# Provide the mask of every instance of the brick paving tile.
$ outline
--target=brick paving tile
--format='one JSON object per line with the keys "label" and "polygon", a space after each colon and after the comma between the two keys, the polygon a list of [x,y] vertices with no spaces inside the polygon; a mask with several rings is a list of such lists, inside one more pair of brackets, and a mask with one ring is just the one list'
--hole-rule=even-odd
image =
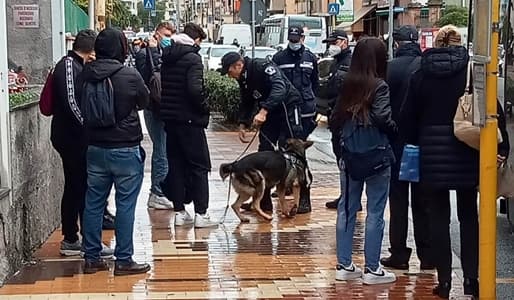
{"label": "brick paving tile", "polygon": [[[412,260],[411,273],[396,272],[399,280],[392,284],[365,287],[360,280],[345,282],[335,282],[335,211],[326,209],[323,203],[339,195],[338,171],[331,158],[315,148],[307,151],[315,178],[312,187],[313,212],[293,219],[281,218],[274,213],[272,222],[267,222],[249,213],[245,213],[252,221],[248,224],[240,224],[230,209],[224,224],[214,229],[174,228],[172,211],[147,210],[146,204],[150,184],[149,161],[145,169],[144,185],[137,205],[134,237],[135,251],[134,260],[151,263],[152,269],[148,274],[118,277],[112,275],[112,261],[110,270],[89,275],[83,274],[82,260],[78,257],[66,258],[59,256],[60,230],[56,230],[41,248],[34,253],[34,264],[26,265],[22,270],[0,289],[0,299],[221,299],[278,299],[436,299],[430,294],[436,280],[434,273],[418,273],[418,262]],[[211,216],[217,220],[222,217],[226,203],[228,183],[220,181],[217,167],[223,162],[229,162],[236,158],[246,146],[239,143],[236,132],[209,132],[208,136],[213,168],[210,176]],[[363,266],[363,237],[365,212],[360,212],[357,219],[354,260],[357,265]],[[461,283],[455,275],[452,298],[463,299]],[[113,231],[104,231],[103,241],[114,248]],[[384,238],[383,255],[387,255],[387,232]],[[150,150],[149,143],[145,140],[145,148]],[[254,144],[250,151],[256,150]]]}

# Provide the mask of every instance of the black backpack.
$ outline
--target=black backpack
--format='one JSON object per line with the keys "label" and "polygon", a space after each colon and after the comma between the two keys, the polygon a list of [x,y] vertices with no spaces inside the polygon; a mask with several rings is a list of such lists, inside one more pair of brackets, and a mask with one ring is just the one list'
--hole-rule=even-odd
{"label": "black backpack", "polygon": [[109,77],[101,81],[95,82],[84,82],[81,98],[81,110],[85,125],[89,128],[100,128],[113,127],[116,123],[116,119],[114,99],[114,92],[111,79]]}

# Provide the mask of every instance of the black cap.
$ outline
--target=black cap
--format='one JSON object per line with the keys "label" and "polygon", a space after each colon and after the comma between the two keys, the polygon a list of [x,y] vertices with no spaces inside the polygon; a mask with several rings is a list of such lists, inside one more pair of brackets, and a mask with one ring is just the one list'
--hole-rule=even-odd
{"label": "black cap", "polygon": [[294,43],[295,43],[299,42],[302,36],[304,36],[304,29],[298,26],[290,26],[288,32],[288,40]]}
{"label": "black cap", "polygon": [[242,57],[239,53],[235,52],[229,52],[224,55],[221,60],[222,67],[220,72],[222,76],[223,75],[226,75],[231,65],[242,59]]}
{"label": "black cap", "polygon": [[417,42],[418,40],[418,33],[417,28],[411,25],[405,25],[398,28],[393,31],[393,39],[396,41],[406,41]]}
{"label": "black cap", "polygon": [[330,34],[328,38],[322,41],[322,43],[331,43],[336,41],[337,40],[341,40],[345,39],[348,40],[348,37],[345,31],[344,30],[336,29]]}

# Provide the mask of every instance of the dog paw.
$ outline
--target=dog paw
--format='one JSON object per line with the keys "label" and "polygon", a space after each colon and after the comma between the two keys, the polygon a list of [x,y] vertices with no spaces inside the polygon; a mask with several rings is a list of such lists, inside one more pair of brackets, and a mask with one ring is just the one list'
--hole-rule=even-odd
{"label": "dog paw", "polygon": [[287,216],[291,218],[295,216],[297,213],[297,211],[298,209],[296,205],[294,205],[292,209],[289,212]]}

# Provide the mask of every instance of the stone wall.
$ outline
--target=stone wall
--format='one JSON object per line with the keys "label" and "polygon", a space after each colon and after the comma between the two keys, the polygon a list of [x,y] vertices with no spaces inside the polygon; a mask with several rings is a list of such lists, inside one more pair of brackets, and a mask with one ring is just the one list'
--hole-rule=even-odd
{"label": "stone wall", "polygon": [[[51,0],[6,0],[6,6],[7,28],[8,52],[8,57],[10,64],[14,64],[18,66],[23,66],[29,77],[30,83],[42,83],[45,77],[46,71],[52,64],[52,35]],[[14,24],[13,9],[13,5],[30,5],[34,4],[39,6],[39,28],[19,28]]]}
{"label": "stone wall", "polygon": [[0,286],[5,278],[19,269],[24,260],[30,259],[32,252],[45,241],[48,237],[60,224],[60,200],[64,183],[60,158],[53,148],[50,141],[50,119],[41,115],[36,102],[16,109],[10,113],[11,131],[12,177],[12,201],[7,198],[0,199]]}

